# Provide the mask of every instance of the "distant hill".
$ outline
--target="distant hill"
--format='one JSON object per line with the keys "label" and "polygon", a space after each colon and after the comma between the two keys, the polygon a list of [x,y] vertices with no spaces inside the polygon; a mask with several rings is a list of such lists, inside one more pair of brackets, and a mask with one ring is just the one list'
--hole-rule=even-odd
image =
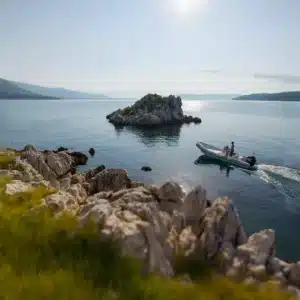
{"label": "distant hill", "polygon": [[244,100],[271,101],[300,101],[300,91],[294,91],[290,92],[272,93],[262,93],[245,95],[234,98],[234,100]]}
{"label": "distant hill", "polygon": [[56,98],[43,95],[29,91],[20,87],[14,83],[10,81],[3,79],[0,78],[0,99],[56,99]]}
{"label": "distant hill", "polygon": [[54,88],[44,87],[37,85],[30,84],[17,82],[12,82],[15,84],[19,86],[19,87],[29,91],[33,93],[37,93],[46,96],[51,97],[55,97],[63,99],[82,99],[87,98],[92,99],[107,98],[107,96],[102,94],[85,93],[83,92],[70,90],[63,88],[57,87],[59,88]]}
{"label": "distant hill", "polygon": [[187,93],[185,94],[179,94],[180,97],[185,100],[230,100],[234,98],[239,96],[239,94],[201,94],[192,94]]}

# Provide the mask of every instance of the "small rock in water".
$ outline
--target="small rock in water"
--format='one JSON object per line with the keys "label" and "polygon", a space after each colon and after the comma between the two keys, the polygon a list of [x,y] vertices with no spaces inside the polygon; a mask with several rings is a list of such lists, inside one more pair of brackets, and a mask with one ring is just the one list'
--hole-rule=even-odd
{"label": "small rock in water", "polygon": [[60,146],[57,150],[57,152],[65,151],[68,151],[68,148],[65,148],[61,146],[61,148]]}
{"label": "small rock in water", "polygon": [[69,154],[74,158],[75,162],[75,165],[86,165],[88,160],[88,157],[84,154],[80,152],[73,152]]}
{"label": "small rock in water", "polygon": [[90,155],[93,156],[95,155],[95,149],[94,148],[90,148],[89,151]]}
{"label": "small rock in water", "polygon": [[152,171],[152,168],[148,166],[144,166],[140,169],[143,171],[148,172]]}

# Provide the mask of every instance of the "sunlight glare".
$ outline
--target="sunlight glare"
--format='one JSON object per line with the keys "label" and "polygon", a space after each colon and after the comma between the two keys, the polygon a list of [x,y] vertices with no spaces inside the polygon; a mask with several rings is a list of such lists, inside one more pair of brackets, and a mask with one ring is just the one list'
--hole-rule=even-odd
{"label": "sunlight glare", "polygon": [[209,0],[168,0],[168,5],[176,14],[184,16],[185,15],[190,15],[200,11],[203,10],[206,5],[208,1]]}

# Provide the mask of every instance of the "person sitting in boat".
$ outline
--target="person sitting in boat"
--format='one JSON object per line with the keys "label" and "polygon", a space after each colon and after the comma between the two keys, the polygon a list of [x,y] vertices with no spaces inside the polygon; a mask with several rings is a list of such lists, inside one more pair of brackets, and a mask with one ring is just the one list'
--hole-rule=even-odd
{"label": "person sitting in boat", "polygon": [[234,143],[232,140],[231,144],[230,153],[229,151],[229,156],[233,156],[235,154],[234,151]]}
{"label": "person sitting in boat", "polygon": [[227,157],[229,153],[229,148],[227,144],[223,149],[223,154],[224,152]]}

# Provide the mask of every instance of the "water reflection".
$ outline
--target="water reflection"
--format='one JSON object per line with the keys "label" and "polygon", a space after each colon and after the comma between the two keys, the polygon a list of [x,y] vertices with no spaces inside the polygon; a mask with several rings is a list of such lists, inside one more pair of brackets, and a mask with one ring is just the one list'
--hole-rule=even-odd
{"label": "water reflection", "polygon": [[235,168],[220,161],[212,158],[209,158],[203,155],[201,155],[196,159],[194,163],[197,165],[214,165],[219,166],[219,169],[222,174],[225,170],[225,173],[226,177],[229,177],[230,172],[235,169]]}
{"label": "water reflection", "polygon": [[212,165],[219,166],[220,173],[224,173],[222,172],[225,171],[226,177],[229,177],[230,172],[231,172],[236,169],[237,169],[251,176],[252,174],[252,172],[248,170],[243,169],[234,167],[216,159],[210,158],[204,155],[200,155],[195,161],[194,164],[197,165],[207,165],[214,166]]}
{"label": "water reflection", "polygon": [[179,125],[174,126],[168,125],[168,126],[157,128],[140,128],[128,126],[129,127],[115,127],[116,134],[119,136],[121,134],[134,134],[138,141],[142,143],[148,147],[153,147],[160,143],[165,143],[168,147],[177,146],[179,141],[181,130],[181,126]]}

